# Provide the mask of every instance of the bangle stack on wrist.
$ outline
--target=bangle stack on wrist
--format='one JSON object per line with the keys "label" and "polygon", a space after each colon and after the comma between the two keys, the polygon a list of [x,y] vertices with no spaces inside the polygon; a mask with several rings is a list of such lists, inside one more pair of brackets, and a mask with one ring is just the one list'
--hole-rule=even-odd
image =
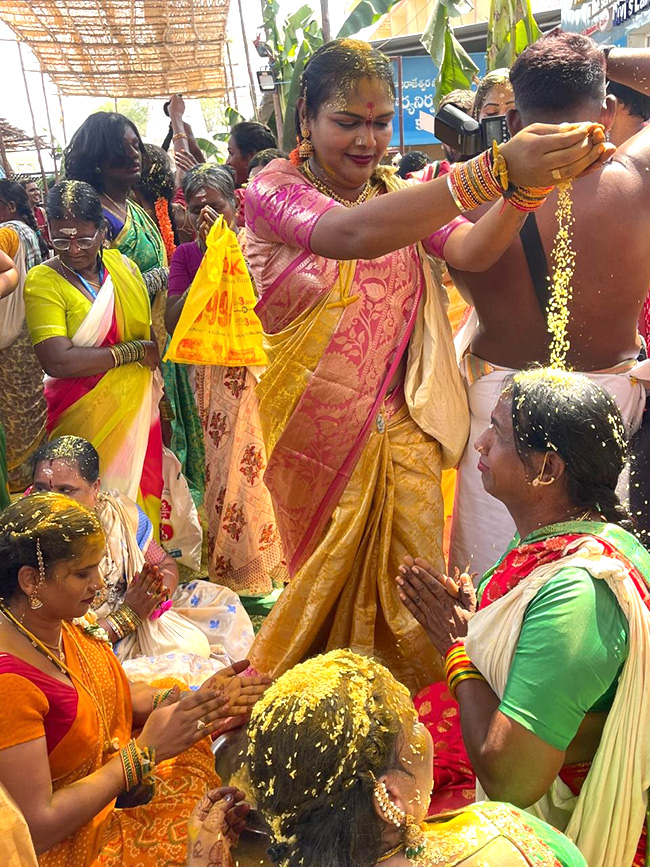
{"label": "bangle stack on wrist", "polygon": [[146,356],[146,348],[142,340],[134,340],[109,346],[112,355],[114,360],[114,367],[116,368],[125,365],[142,361]]}
{"label": "bangle stack on wrist", "polygon": [[464,643],[460,641],[454,643],[448,651],[445,658],[445,673],[447,682],[448,690],[452,698],[456,701],[456,689],[459,684],[465,680],[475,679],[485,681],[485,679],[478,670],[471,662],[465,650]]}
{"label": "bangle stack on wrist", "polygon": [[165,689],[160,689],[155,692],[153,697],[152,708],[154,710],[172,693],[173,689],[171,688],[167,688]]}
{"label": "bangle stack on wrist", "polygon": [[513,194],[506,199],[510,204],[518,210],[524,212],[532,212],[541,207],[554,187],[541,188],[525,187],[515,187]]}
{"label": "bangle stack on wrist", "polygon": [[131,739],[125,747],[121,749],[119,753],[123,768],[126,786],[126,791],[130,791],[138,785],[143,784],[153,788],[155,784],[154,774],[156,765],[155,760],[155,750],[151,747],[140,748],[135,739]]}
{"label": "bangle stack on wrist", "polygon": [[448,188],[457,207],[462,211],[468,211],[495,200],[502,196],[504,191],[493,169],[493,155],[490,151],[486,151],[463,163],[456,163],[447,177]]}
{"label": "bangle stack on wrist", "polygon": [[142,622],[141,618],[133,611],[129,605],[124,603],[114,612],[106,617],[106,621],[118,638],[120,640],[130,633],[134,632],[141,626]]}
{"label": "bangle stack on wrist", "polygon": [[172,141],[176,141],[182,139],[187,139],[187,135],[184,131],[183,133],[177,133],[172,136]]}

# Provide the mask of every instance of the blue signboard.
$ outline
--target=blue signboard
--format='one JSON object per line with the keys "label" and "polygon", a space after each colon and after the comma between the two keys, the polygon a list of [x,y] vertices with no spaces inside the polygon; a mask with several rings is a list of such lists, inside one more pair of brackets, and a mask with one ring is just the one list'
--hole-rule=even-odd
{"label": "blue signboard", "polygon": [[562,0],[562,26],[564,30],[577,32],[590,36],[597,42],[613,45],[627,46],[629,34],[642,28],[644,33],[650,21],[650,0],[587,0],[580,2],[573,0]]}
{"label": "blue signboard", "polygon": [[[393,122],[393,136],[391,140],[391,147],[400,147],[399,114],[401,107],[405,146],[432,145],[439,143],[432,131],[435,112],[433,101],[435,90],[435,81],[438,71],[429,55],[402,58],[402,90],[396,105],[396,116]],[[484,53],[474,53],[469,55],[479,69],[479,77],[485,74],[486,65]],[[398,81],[398,61],[394,60],[394,73],[396,84]]]}

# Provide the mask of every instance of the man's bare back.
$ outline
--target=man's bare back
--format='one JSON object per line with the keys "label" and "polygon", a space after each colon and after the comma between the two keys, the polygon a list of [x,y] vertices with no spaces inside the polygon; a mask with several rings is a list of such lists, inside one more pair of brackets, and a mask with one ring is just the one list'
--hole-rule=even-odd
{"label": "man's bare back", "polygon": [[[593,371],[609,368],[638,355],[637,320],[650,284],[650,129],[646,129],[619,149],[611,162],[594,174],[576,181],[573,186],[573,241],[576,257],[569,325],[570,349],[567,362],[576,370]],[[482,273],[452,272],[456,286],[477,309],[480,325],[471,344],[471,351],[479,357],[502,366],[519,369],[533,362],[548,363],[550,338],[532,283],[521,241],[518,237],[496,265]],[[557,229],[556,212],[557,196],[555,191],[536,215],[550,273],[552,269],[551,253]],[[557,122],[578,120],[562,116]]]}

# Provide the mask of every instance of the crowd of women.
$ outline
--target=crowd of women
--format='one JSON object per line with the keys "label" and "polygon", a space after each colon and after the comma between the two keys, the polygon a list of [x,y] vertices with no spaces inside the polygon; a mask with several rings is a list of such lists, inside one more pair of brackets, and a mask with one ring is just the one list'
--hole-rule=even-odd
{"label": "crowd of women", "polygon": [[[390,61],[365,43],[345,39],[322,46],[305,65],[296,112],[297,147],[288,157],[276,149],[271,130],[250,122],[233,128],[227,167],[204,162],[177,96],[168,103],[173,166],[165,149],[144,144],[134,124],[122,115],[98,112],[77,129],[65,154],[65,179],[48,191],[44,233],[20,184],[0,180],[0,416],[6,436],[0,529],[0,848],[7,864],[231,866],[247,823],[262,831],[262,861],[283,867],[478,866],[640,867],[646,864],[646,821],[650,760],[645,744],[650,718],[650,560],[615,492],[626,461],[626,430],[614,398],[582,374],[538,367],[508,379],[475,447],[485,490],[506,508],[518,532],[509,548],[475,586],[469,565],[445,563],[445,516],[451,514],[454,469],[467,447],[470,414],[452,339],[469,315],[444,268],[479,272],[494,264],[556,184],[598,169],[614,153],[601,124],[533,125],[469,161],[448,150],[446,160],[400,176],[383,162],[391,136],[395,92]],[[235,234],[258,302],[246,321],[260,324],[266,362],[241,366],[163,360],[209,274],[209,256]],[[204,579],[182,580],[171,524],[176,497],[186,505],[183,522],[205,527]],[[498,72],[480,85],[471,108],[477,115],[504,114],[513,104],[506,73]],[[216,739],[238,769],[224,787],[209,746]],[[202,314],[232,317],[241,297],[222,306],[217,283]],[[277,599],[256,636],[247,610],[270,596]],[[446,97],[468,108],[466,94]],[[462,214],[483,207],[474,223]]]}

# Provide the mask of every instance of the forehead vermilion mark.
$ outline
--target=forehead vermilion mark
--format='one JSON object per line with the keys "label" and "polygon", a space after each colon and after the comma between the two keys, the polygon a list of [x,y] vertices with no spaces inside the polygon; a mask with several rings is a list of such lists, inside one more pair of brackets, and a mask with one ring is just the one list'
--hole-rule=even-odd
{"label": "forehead vermilion mark", "polygon": [[366,124],[368,126],[372,125],[374,116],[374,111],[375,105],[373,102],[369,102],[365,105],[369,112],[368,117]]}

